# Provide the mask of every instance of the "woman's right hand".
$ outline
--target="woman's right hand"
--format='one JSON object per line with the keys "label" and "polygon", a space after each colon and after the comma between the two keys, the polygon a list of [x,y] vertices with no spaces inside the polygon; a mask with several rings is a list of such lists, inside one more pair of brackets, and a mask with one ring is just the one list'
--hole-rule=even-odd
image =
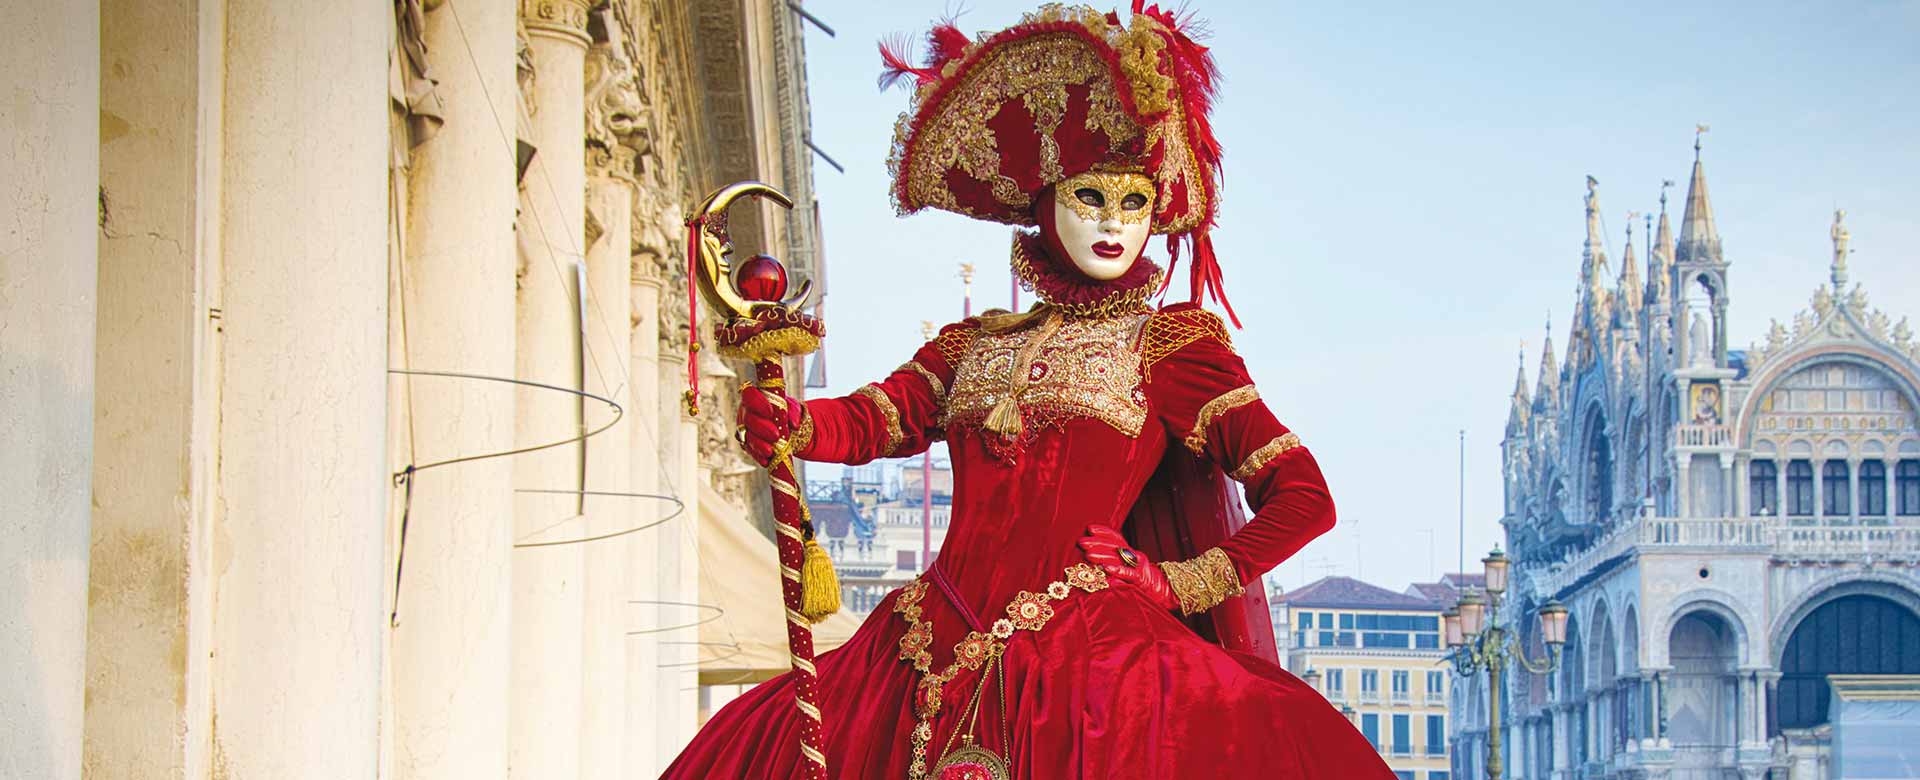
{"label": "woman's right hand", "polygon": [[754,386],[742,388],[740,406],[737,417],[742,443],[752,458],[762,466],[766,466],[773,456],[773,446],[776,441],[791,434],[801,423],[804,413],[803,402],[782,393],[777,394]]}

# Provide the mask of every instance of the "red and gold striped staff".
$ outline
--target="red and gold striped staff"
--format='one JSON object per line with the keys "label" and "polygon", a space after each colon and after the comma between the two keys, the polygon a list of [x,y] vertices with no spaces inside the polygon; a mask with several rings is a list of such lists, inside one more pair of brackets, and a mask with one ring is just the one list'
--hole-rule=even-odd
{"label": "red and gold striped staff", "polygon": [[[726,226],[727,208],[741,197],[766,198],[791,209],[792,200],[770,185],[748,180],[725,186],[707,197],[688,221],[689,286],[696,284],[717,314],[727,318],[714,329],[721,354],[754,362],[756,383],[777,405],[786,403],[783,359],[816,351],[824,334],[823,324],[800,310],[813,291],[809,280],[788,297],[786,271],[773,257],[759,254],[736,267],[727,259],[733,250]],[[814,538],[810,514],[794,474],[792,445],[784,435],[773,446],[773,455],[767,464],[776,526],[783,599],[797,708],[803,716],[799,737],[803,779],[826,780],[827,774],[811,625],[824,619],[839,608],[839,588],[829,559]],[[699,341],[696,323],[690,340],[688,410],[697,414],[697,369],[691,364]]]}

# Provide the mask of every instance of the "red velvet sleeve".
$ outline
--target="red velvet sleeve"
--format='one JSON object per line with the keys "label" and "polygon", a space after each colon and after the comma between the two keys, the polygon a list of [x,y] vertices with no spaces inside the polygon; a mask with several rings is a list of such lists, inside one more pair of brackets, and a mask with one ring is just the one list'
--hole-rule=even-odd
{"label": "red velvet sleeve", "polygon": [[1232,561],[1242,584],[1252,582],[1334,526],[1334,506],[1318,465],[1306,447],[1261,401],[1241,358],[1233,350],[1223,325],[1215,315],[1185,303],[1158,312],[1142,332],[1149,396],[1175,443],[1214,463],[1243,485],[1254,516],[1220,547]]}
{"label": "red velvet sleeve", "polygon": [[884,378],[843,397],[805,401],[813,428],[811,441],[797,453],[802,459],[858,465],[883,457],[900,457],[924,452],[932,442],[945,437],[939,426],[944,415],[946,390],[950,385],[959,361],[970,347],[977,328],[977,321],[972,319],[945,327],[938,336],[921,347],[909,361]]}

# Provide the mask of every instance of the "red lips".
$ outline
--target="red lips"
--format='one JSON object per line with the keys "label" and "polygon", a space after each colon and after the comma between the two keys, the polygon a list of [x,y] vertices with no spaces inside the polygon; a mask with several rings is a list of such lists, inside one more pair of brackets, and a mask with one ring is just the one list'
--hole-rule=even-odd
{"label": "red lips", "polygon": [[1091,248],[1094,253],[1099,256],[1106,259],[1118,259],[1125,251],[1124,246],[1116,243],[1102,241],[1093,244]]}

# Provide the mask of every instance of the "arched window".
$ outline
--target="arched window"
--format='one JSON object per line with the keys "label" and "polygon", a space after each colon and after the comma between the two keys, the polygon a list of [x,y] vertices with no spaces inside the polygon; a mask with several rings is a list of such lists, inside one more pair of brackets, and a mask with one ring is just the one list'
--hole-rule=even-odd
{"label": "arched window", "polygon": [[1814,512],[1813,483],[1813,471],[1810,462],[1803,460],[1794,460],[1789,463],[1787,473],[1787,514],[1794,516],[1811,516]]}
{"label": "arched window", "polygon": [[1879,460],[1862,461],[1859,478],[1859,506],[1860,514],[1866,516],[1885,516],[1887,512],[1886,471],[1884,462]]}
{"label": "arched window", "polygon": [[1791,633],[1782,657],[1775,729],[1811,728],[1827,722],[1830,695],[1827,674],[1920,674],[1920,618],[1891,600],[1871,595],[1848,595],[1833,600],[1812,611]]}
{"label": "arched window", "polygon": [[1751,515],[1770,516],[1778,513],[1778,471],[1775,462],[1770,460],[1754,460],[1749,466]]}
{"label": "arched window", "polygon": [[1610,443],[1606,435],[1604,418],[1595,413],[1590,419],[1583,489],[1585,493],[1586,515],[1585,522],[1603,524],[1607,522],[1612,510],[1613,488],[1612,475],[1614,464],[1611,456]]}
{"label": "arched window", "polygon": [[1898,514],[1903,515],[1920,515],[1920,460],[1903,460],[1898,463],[1896,475],[1898,499]]}
{"label": "arched window", "polygon": [[1831,460],[1824,463],[1822,470],[1823,490],[1823,515],[1831,517],[1847,516],[1851,513],[1849,468],[1847,462],[1840,460]]}

